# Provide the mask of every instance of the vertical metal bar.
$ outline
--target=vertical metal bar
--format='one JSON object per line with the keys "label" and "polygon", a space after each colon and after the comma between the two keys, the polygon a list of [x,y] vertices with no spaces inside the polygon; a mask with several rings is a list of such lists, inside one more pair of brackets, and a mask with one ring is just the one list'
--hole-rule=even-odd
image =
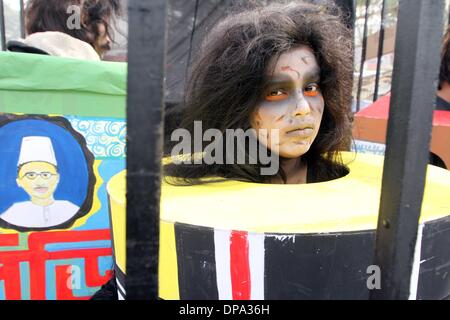
{"label": "vertical metal bar", "polygon": [[24,4],[24,0],[20,0],[20,33],[22,38],[25,38],[25,15]]}
{"label": "vertical metal bar", "polygon": [[189,47],[187,60],[184,80],[186,84],[188,78],[189,68],[191,62],[192,54],[192,49],[195,31],[197,26],[196,25],[198,14],[199,4],[199,0],[195,0],[195,4],[193,22],[192,29],[190,37]]}
{"label": "vertical metal bar", "polygon": [[369,16],[369,12],[370,0],[366,0],[365,5],[365,19],[363,33],[362,49],[360,67],[360,72],[358,82],[357,96],[357,100],[356,111],[358,112],[360,109],[361,92],[362,88],[363,80],[364,66],[366,58],[367,44],[368,22]]}
{"label": "vertical metal bar", "polygon": [[355,13],[356,8],[355,4],[355,0],[335,0],[336,4],[341,8],[344,14],[346,19],[346,23],[349,28],[353,30],[355,26],[355,17],[356,11]]}
{"label": "vertical metal bar", "polygon": [[4,5],[3,0],[0,0],[0,27],[1,31],[0,38],[0,42],[2,51],[5,51],[6,49],[6,33],[5,24]]}
{"label": "vertical metal bar", "polygon": [[377,67],[376,72],[375,87],[374,92],[373,101],[376,101],[378,98],[379,90],[380,74],[383,54],[384,48],[385,28],[386,8],[386,7],[386,0],[382,0],[381,19],[379,37],[378,51],[377,60]]}
{"label": "vertical metal bar", "polygon": [[411,278],[418,228],[418,222],[423,196],[431,130],[433,106],[438,76],[444,6],[444,0],[427,1],[417,0],[400,0],[399,9],[391,103],[387,135],[387,146],[384,166],[378,227],[376,239],[375,264],[379,266],[381,271],[381,289],[371,291],[371,299],[409,299]]}
{"label": "vertical metal bar", "polygon": [[159,239],[159,215],[161,168],[161,160],[163,151],[164,87],[166,40],[166,23],[167,9],[166,0],[134,0],[128,2],[129,18],[128,82],[127,109],[127,211],[126,237],[127,241],[126,282],[126,298],[133,300],[152,300],[158,298],[158,261]]}

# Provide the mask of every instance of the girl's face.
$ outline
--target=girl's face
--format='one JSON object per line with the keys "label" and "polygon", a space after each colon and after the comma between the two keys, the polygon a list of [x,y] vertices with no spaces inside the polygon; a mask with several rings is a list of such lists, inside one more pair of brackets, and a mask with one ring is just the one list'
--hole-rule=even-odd
{"label": "girl's face", "polygon": [[[320,87],[320,68],[312,50],[307,46],[301,45],[283,54],[277,59],[271,58],[266,76],[267,83],[255,112],[250,119],[251,126],[257,131],[261,143],[284,158],[297,158],[308,152],[318,133],[324,109],[324,101]],[[268,134],[262,134],[260,129],[266,129]],[[278,132],[278,140],[273,135]]]}

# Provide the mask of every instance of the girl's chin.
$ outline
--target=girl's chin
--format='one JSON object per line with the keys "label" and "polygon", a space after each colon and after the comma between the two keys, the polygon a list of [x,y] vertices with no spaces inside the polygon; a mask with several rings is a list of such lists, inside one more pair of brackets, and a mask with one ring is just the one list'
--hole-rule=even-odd
{"label": "girl's chin", "polygon": [[297,145],[288,149],[286,148],[281,149],[278,154],[281,158],[290,159],[294,159],[302,156],[308,152],[310,148],[310,144],[300,144],[302,145]]}

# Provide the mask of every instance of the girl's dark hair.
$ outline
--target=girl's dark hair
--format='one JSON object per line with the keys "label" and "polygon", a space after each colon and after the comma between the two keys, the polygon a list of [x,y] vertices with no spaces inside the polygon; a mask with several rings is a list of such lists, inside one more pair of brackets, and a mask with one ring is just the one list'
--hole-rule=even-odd
{"label": "girl's dark hair", "polygon": [[[192,132],[194,121],[202,121],[203,130],[215,128],[224,133],[226,129],[241,129],[246,130],[250,128],[250,118],[261,99],[266,80],[265,76],[270,60],[299,45],[307,45],[313,50],[321,70],[321,80],[320,87],[324,97],[325,107],[319,133],[310,149],[302,158],[314,167],[320,181],[342,176],[345,168],[338,154],[339,150],[348,150],[351,140],[351,112],[353,56],[352,32],[347,28],[338,8],[330,2],[325,1],[320,5],[292,1],[267,5],[253,4],[237,14],[231,14],[217,25],[209,34],[204,42],[197,60],[193,67],[185,98],[185,112],[181,126]],[[202,178],[211,177],[221,177],[253,182],[268,182],[270,177],[260,175],[261,164],[253,165],[165,165],[166,175],[181,178],[175,180],[177,184],[189,184],[202,183]],[[281,169],[278,173],[283,179],[283,173]]]}
{"label": "girl's dark hair", "polygon": [[[112,34],[111,23],[116,15],[121,14],[121,5],[120,0],[29,0],[26,9],[26,30],[29,35],[37,32],[58,31],[66,34],[88,43],[94,47],[96,41],[99,35],[98,25],[101,24],[105,25],[107,35],[113,40]],[[81,7],[81,28],[70,29],[67,23],[73,12],[68,12],[68,8],[73,5]]]}
{"label": "girl's dark hair", "polygon": [[450,25],[447,30],[446,34],[444,38],[443,48],[441,56],[441,62],[439,80],[439,89],[441,89],[442,84],[445,82],[450,83]]}

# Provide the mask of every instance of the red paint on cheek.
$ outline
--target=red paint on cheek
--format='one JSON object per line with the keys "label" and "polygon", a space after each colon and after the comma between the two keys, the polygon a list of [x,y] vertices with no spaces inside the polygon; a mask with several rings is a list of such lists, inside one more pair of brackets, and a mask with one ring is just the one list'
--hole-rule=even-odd
{"label": "red paint on cheek", "polygon": [[295,70],[289,66],[284,66],[280,69],[283,71],[289,71],[293,72],[297,74],[299,80],[301,77],[301,75],[299,71]]}

